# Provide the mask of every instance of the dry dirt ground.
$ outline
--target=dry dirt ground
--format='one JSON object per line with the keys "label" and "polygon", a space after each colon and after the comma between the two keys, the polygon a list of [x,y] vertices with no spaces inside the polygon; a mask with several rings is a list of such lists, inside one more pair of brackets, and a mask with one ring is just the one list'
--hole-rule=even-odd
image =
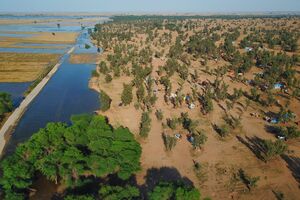
{"label": "dry dirt ground", "polygon": [[[215,109],[211,114],[204,116],[199,112],[199,104],[195,109],[191,110],[186,106],[176,109],[164,102],[163,92],[160,92],[155,107],[163,110],[165,118],[179,117],[181,112],[188,112],[190,117],[200,121],[200,129],[204,130],[208,137],[208,140],[203,149],[195,151],[185,137],[177,142],[176,147],[170,152],[166,152],[162,138],[162,133],[167,131],[174,134],[178,132],[184,135],[188,133],[185,130],[179,129],[173,132],[163,128],[161,122],[157,120],[153,112],[151,115],[152,121],[151,126],[151,130],[147,139],[139,139],[143,149],[141,161],[143,170],[137,176],[138,183],[143,185],[148,169],[166,167],[170,169],[176,168],[182,177],[186,177],[192,181],[201,191],[205,196],[209,196],[215,199],[274,199],[274,195],[273,190],[283,192],[288,199],[296,199],[300,195],[299,184],[293,176],[293,172],[289,168],[293,168],[293,163],[287,162],[281,159],[277,159],[268,163],[258,160],[255,155],[245,144],[251,145],[255,145],[253,138],[257,137],[265,139],[274,139],[274,136],[264,130],[266,124],[262,119],[258,119],[250,116],[250,112],[256,111],[251,106],[244,114],[242,123],[243,128],[224,140],[218,136],[216,132],[211,128],[211,123],[220,124],[223,111],[217,104],[214,105]],[[112,103],[111,108],[108,112],[100,113],[106,115],[114,126],[125,126],[138,136],[141,115],[141,111],[136,110],[133,105],[120,107],[122,88],[123,83],[130,83],[130,77],[115,79],[108,85],[100,76],[99,80],[92,79],[90,83],[92,88],[104,90],[112,99]],[[241,182],[234,179],[234,175],[241,168],[253,176],[259,176],[260,180],[258,184],[258,188],[253,192],[249,192]],[[300,140],[290,142],[289,147],[294,150],[293,156],[300,156]],[[203,166],[200,179],[194,172],[194,161],[198,161]],[[199,78],[206,79],[204,74]]]}
{"label": "dry dirt ground", "polygon": [[[191,180],[195,186],[200,189],[203,196],[209,196],[213,199],[276,199],[276,193],[282,192],[286,199],[299,199],[300,188],[300,140],[288,141],[289,151],[287,156],[277,158],[266,163],[256,157],[255,150],[258,146],[259,139],[275,139],[275,136],[267,132],[266,128],[269,124],[260,117],[254,117],[249,114],[253,112],[263,113],[265,109],[252,102],[246,110],[245,98],[240,99],[229,113],[242,116],[242,125],[239,129],[232,131],[229,137],[221,138],[212,127],[212,124],[222,124],[225,105],[214,102],[214,111],[207,115],[202,115],[200,111],[201,104],[196,103],[196,108],[191,110],[185,105],[175,109],[164,101],[164,96],[163,86],[159,84],[157,88],[162,90],[157,93],[158,99],[150,115],[152,120],[150,133],[147,139],[143,139],[138,136],[142,110],[136,110],[133,103],[128,106],[120,106],[123,84],[131,82],[132,78],[127,76],[116,78],[110,83],[106,83],[102,75],[98,78],[91,78],[90,87],[98,91],[103,90],[111,97],[112,101],[110,110],[104,113],[99,110],[99,114],[106,115],[112,125],[128,127],[136,136],[141,144],[143,149],[141,161],[142,171],[136,175],[139,184],[143,184],[147,173],[153,168],[161,168],[157,175],[163,177],[167,175],[169,179],[188,178],[184,180]],[[202,150],[194,150],[186,138],[187,131],[178,126],[175,132],[163,126],[161,121],[157,120],[154,113],[156,109],[161,109],[164,114],[164,123],[166,118],[179,117],[182,112],[188,112],[190,119],[199,120],[199,128],[205,132],[208,138]],[[258,28],[273,28],[271,22],[261,19],[255,20],[236,20],[232,21],[220,20],[216,22],[225,27],[247,26],[254,25]],[[235,176],[240,168],[252,177],[259,176],[258,186],[251,191]],[[164,131],[170,134],[181,133],[184,137],[177,141],[176,147],[170,152],[166,152],[162,138]],[[204,72],[205,67],[197,61],[191,61],[190,72],[197,68],[199,75],[198,83],[207,80],[212,81],[215,77]],[[233,88],[241,88],[245,91],[249,91],[251,86],[238,82],[234,82],[227,74],[224,79],[225,83],[229,84],[229,93],[233,92]],[[152,77],[157,77],[155,71],[166,62],[165,58],[153,58],[152,62],[153,70]],[[207,65],[211,71],[219,66],[223,66],[227,63],[222,60],[209,60]],[[300,117],[300,102],[294,99],[291,103],[291,109]],[[179,77],[174,75],[171,80],[174,91],[178,88]],[[244,76],[249,79],[260,70],[254,68]],[[183,93],[191,93],[191,89],[188,83],[183,84]],[[139,44],[146,38],[139,33],[134,43]],[[194,172],[194,162],[199,162],[202,170]],[[294,26],[287,20],[283,20],[278,23],[285,23],[288,28]],[[101,55],[101,60],[106,60],[109,50]],[[202,20],[200,24],[207,24],[210,20]],[[278,97],[283,105],[286,99]],[[270,110],[278,112],[278,108],[267,108]],[[133,89],[134,98],[133,102],[136,102],[135,89]],[[172,37],[174,42],[176,34]],[[245,36],[241,35],[240,40]],[[171,46],[167,45],[166,50]]]}
{"label": "dry dirt ground", "polygon": [[1,52],[0,55],[0,82],[28,82],[33,81],[39,77],[43,72],[46,68],[58,62],[61,55],[57,54],[42,54],[20,53],[5,53]]}

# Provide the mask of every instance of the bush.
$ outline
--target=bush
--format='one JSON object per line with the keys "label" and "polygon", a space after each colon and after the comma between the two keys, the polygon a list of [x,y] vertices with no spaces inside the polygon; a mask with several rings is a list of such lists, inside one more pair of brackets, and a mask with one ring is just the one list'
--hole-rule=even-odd
{"label": "bush", "polygon": [[229,133],[230,129],[227,124],[223,124],[223,125],[216,127],[216,130],[218,134],[222,137],[226,137]]}
{"label": "bush", "polygon": [[257,182],[259,181],[260,177],[251,177],[245,174],[244,170],[243,169],[239,169],[238,174],[239,172],[239,176],[240,178],[247,187],[250,190],[255,187],[257,186]]}
{"label": "bush", "polygon": [[280,128],[281,134],[288,139],[291,139],[300,137],[300,132],[297,128],[296,126],[290,126],[286,127],[282,127]]}
{"label": "bush", "polygon": [[140,192],[137,187],[133,186],[127,185],[123,187],[119,186],[107,186],[103,185],[105,186],[101,186],[101,188],[99,191],[99,195],[100,199],[105,200],[127,200],[134,199],[140,196]]}
{"label": "bush", "polygon": [[124,105],[128,105],[132,102],[133,98],[132,89],[132,85],[130,84],[123,84],[123,91],[121,97],[122,102]]}
{"label": "bush", "polygon": [[149,132],[150,132],[151,126],[151,119],[148,112],[144,112],[142,115],[141,119],[140,130],[140,134],[139,132],[140,136],[141,136],[145,138],[147,137]]}
{"label": "bush", "polygon": [[155,114],[157,119],[161,121],[163,120],[163,114],[162,110],[156,110]]}
{"label": "bush", "polygon": [[163,133],[163,138],[164,144],[166,148],[167,151],[171,151],[176,145],[177,139],[175,137],[164,134]]}
{"label": "bush", "polygon": [[277,140],[274,142],[273,142],[270,140],[264,140],[263,145],[265,150],[264,154],[264,158],[266,162],[267,161],[275,157],[283,154],[287,151],[288,147],[282,140]]}
{"label": "bush", "polygon": [[110,109],[111,101],[112,101],[110,97],[102,90],[100,92],[100,109],[103,111],[108,111],[106,110]]}
{"label": "bush", "polygon": [[176,118],[172,119],[167,119],[167,125],[173,130],[175,130],[178,123],[178,119]]}
{"label": "bush", "polygon": [[153,191],[148,193],[148,199],[151,200],[171,200],[169,199],[176,200],[200,200],[200,193],[196,188],[187,186],[180,182],[160,182],[159,184],[154,187]]}
{"label": "bush", "polygon": [[199,132],[195,134],[193,134],[194,139],[193,144],[193,146],[196,148],[201,148],[203,144],[207,141],[207,137],[203,132]]}
{"label": "bush", "polygon": [[110,83],[112,80],[112,76],[109,74],[108,73],[105,77],[105,81],[106,83]]}
{"label": "bush", "polygon": [[0,92],[0,119],[2,118],[5,113],[12,111],[13,107],[13,104],[11,99],[11,95],[7,93],[3,92]]}
{"label": "bush", "polygon": [[98,70],[93,70],[92,73],[92,77],[99,77],[99,75],[97,71]]}

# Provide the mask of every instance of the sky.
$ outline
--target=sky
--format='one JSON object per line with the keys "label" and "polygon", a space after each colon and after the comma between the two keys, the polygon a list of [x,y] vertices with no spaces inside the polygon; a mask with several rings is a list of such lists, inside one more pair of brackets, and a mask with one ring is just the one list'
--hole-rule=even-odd
{"label": "sky", "polygon": [[300,0],[0,0],[0,12],[196,12],[200,13],[209,12],[253,12],[276,11],[300,11]]}

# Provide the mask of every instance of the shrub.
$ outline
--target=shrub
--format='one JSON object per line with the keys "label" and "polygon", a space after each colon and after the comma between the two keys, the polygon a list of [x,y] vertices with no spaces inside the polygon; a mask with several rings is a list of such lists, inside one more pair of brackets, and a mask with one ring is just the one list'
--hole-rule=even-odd
{"label": "shrub", "polygon": [[162,119],[163,121],[163,114],[162,110],[156,110],[155,114],[157,119],[161,121]]}
{"label": "shrub", "polygon": [[284,136],[288,139],[296,138],[300,137],[300,132],[297,128],[296,126],[290,126],[286,127],[282,127],[280,128],[281,132],[282,135],[283,133],[283,137]]}
{"label": "shrub", "polygon": [[217,127],[216,130],[221,137],[224,137],[228,135],[230,130],[230,129],[227,124],[222,124],[222,125]]}
{"label": "shrub", "polygon": [[108,83],[110,83],[112,80],[112,76],[110,74],[106,74],[105,78],[105,82]]}
{"label": "shrub", "polygon": [[196,188],[187,186],[180,182],[160,182],[159,184],[154,187],[153,191],[148,193],[149,200],[167,200],[171,199],[176,200],[199,200],[200,198],[200,193]]}
{"label": "shrub", "polygon": [[132,89],[132,85],[130,84],[123,84],[123,91],[121,95],[121,99],[123,104],[125,105],[129,105],[132,102],[133,98]]}
{"label": "shrub", "polygon": [[203,132],[199,132],[195,134],[193,134],[194,139],[193,144],[193,146],[196,148],[201,148],[203,144],[207,141],[207,137]]}
{"label": "shrub", "polygon": [[164,144],[166,148],[167,151],[171,151],[176,145],[177,139],[175,137],[164,134],[163,133],[163,138]]}
{"label": "shrub", "polygon": [[176,129],[176,127],[178,123],[178,119],[176,118],[172,119],[167,119],[167,124],[172,130]]}
{"label": "shrub", "polygon": [[0,119],[2,118],[5,113],[12,111],[13,107],[13,104],[11,99],[11,95],[7,93],[3,92],[0,92]]}
{"label": "shrub", "polygon": [[266,162],[267,161],[279,155],[280,155],[284,154],[287,150],[288,146],[281,140],[277,140],[274,142],[273,142],[270,140],[264,140],[263,145],[265,150],[264,154],[264,158]]}
{"label": "shrub", "polygon": [[149,132],[150,132],[151,126],[151,119],[148,112],[144,112],[142,115],[141,119],[140,130],[140,134],[139,132],[140,136],[141,136],[145,138],[147,137]]}
{"label": "shrub", "polygon": [[257,186],[257,182],[259,181],[260,177],[251,177],[246,174],[243,169],[239,169],[238,173],[240,178],[250,191],[253,188]]}
{"label": "shrub", "polygon": [[112,101],[110,97],[102,90],[100,92],[100,109],[103,111],[108,111],[106,110],[110,109],[111,101]]}
{"label": "shrub", "polygon": [[92,73],[92,77],[99,77],[99,75],[97,71],[98,70],[93,70]]}

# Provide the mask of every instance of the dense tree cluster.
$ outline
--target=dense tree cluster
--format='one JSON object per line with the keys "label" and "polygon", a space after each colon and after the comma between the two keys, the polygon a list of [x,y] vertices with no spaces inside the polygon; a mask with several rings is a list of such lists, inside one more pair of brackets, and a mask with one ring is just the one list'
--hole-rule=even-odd
{"label": "dense tree cluster", "polygon": [[183,184],[179,182],[175,183],[161,182],[154,188],[152,192],[150,192],[149,197],[150,200],[168,200],[172,199],[177,200],[198,200],[200,199],[200,195],[199,191],[191,187],[188,187]]}
{"label": "dense tree cluster", "polygon": [[73,122],[71,126],[61,123],[50,123],[44,128],[32,136],[30,140],[18,146],[14,154],[5,158],[1,163],[1,167],[3,174],[0,182],[5,192],[6,199],[14,199],[25,194],[28,194],[29,188],[32,184],[36,174],[38,172],[45,176],[48,180],[63,184],[68,187],[73,188],[84,184],[88,181],[93,179],[93,177],[103,178],[110,174],[116,174],[120,178],[126,180],[134,173],[140,170],[140,163],[141,147],[135,140],[131,132],[126,128],[121,128],[113,129],[107,122],[103,116],[79,115],[81,116],[73,116],[71,120]]}

